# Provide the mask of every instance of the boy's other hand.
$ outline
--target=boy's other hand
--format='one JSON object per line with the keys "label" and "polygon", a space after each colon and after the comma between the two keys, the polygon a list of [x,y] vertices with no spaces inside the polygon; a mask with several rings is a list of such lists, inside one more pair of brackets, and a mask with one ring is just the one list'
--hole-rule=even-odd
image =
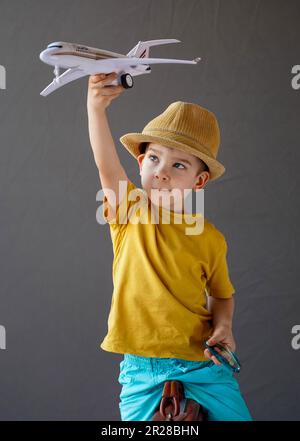
{"label": "boy's other hand", "polygon": [[110,104],[112,100],[120,95],[125,89],[122,85],[113,86],[115,85],[108,86],[110,83],[117,78],[117,72],[112,72],[108,74],[100,74],[90,75],[88,83],[88,87],[87,106],[95,110],[105,110]]}
{"label": "boy's other hand", "polygon": [[[213,331],[213,335],[211,336],[207,342],[210,346],[214,346],[217,342],[224,346],[228,348],[230,351],[235,352],[236,348],[236,344],[232,333],[232,328],[228,326],[217,326],[219,327],[215,327]],[[222,363],[215,357],[217,356],[212,355],[208,349],[206,348],[204,351],[204,355],[211,360],[216,364],[221,365]],[[218,348],[215,348],[216,351],[219,352]]]}

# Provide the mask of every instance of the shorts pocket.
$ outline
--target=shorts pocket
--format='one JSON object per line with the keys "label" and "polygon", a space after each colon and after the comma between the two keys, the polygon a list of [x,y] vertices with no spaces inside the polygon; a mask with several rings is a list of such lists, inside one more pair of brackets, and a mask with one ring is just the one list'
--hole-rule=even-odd
{"label": "shorts pocket", "polygon": [[134,381],[136,374],[137,376],[138,367],[134,366],[124,359],[120,364],[120,373],[118,379],[118,381],[121,385],[130,384]]}
{"label": "shorts pocket", "polygon": [[220,375],[228,375],[232,377],[233,376],[233,372],[232,368],[224,363],[220,364],[222,365],[218,365],[214,363],[213,364],[212,368]]}
{"label": "shorts pocket", "polygon": [[129,375],[125,372],[121,371],[119,375],[118,380],[119,384],[124,385],[131,384],[133,380],[133,377]]}

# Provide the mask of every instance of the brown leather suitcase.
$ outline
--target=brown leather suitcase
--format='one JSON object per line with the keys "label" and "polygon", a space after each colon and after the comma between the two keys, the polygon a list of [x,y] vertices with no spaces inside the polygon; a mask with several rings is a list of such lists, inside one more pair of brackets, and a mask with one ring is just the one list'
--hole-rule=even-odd
{"label": "brown leather suitcase", "polygon": [[184,388],[182,382],[175,380],[170,380],[165,382],[161,400],[159,405],[152,418],[153,421],[207,421],[207,412],[199,403],[192,399],[186,399],[184,393]]}

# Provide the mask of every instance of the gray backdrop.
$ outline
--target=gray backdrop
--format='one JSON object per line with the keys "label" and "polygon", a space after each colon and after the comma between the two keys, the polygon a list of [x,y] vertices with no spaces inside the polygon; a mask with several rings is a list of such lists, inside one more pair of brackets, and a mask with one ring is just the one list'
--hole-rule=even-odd
{"label": "gray backdrop", "polygon": [[300,63],[298,30],[300,14],[300,4],[296,1],[165,0],[160,2],[147,0],[100,0],[4,1],[0,3],[0,64],[6,68],[6,90],[0,90],[0,210],[1,229],[0,324],[6,328],[6,349],[0,350],[0,416],[1,420],[79,420],[120,420],[118,404],[121,386],[117,382],[122,355],[103,351],[99,346],[106,333],[112,290],[112,249],[108,225],[99,225],[96,220],[96,193],[101,188],[88,137],[86,106],[87,77],[72,83],[44,98],[38,94],[52,79],[53,68],[42,63],[38,54],[51,42],[60,40],[80,43],[125,54],[140,40],[177,37],[182,43],[153,48],[150,56],[192,59],[198,55],[204,59],[197,66],[163,65],[153,66],[151,75],[135,77],[135,86],[113,101],[108,111],[109,121],[119,154],[130,178],[139,186],[140,182],[137,163],[118,140],[123,133],[141,130],[147,122],[176,100],[193,101],[210,109],[218,115],[222,137],[218,159],[227,167],[226,175],[206,187],[205,214],[226,236],[228,243],[228,260],[231,278],[236,290],[234,333],[243,368],[238,377],[240,388],[255,420],[299,420],[299,350],[292,348],[292,326],[299,324],[299,199],[297,192],[299,181],[299,127],[300,91],[291,87],[291,67]]}

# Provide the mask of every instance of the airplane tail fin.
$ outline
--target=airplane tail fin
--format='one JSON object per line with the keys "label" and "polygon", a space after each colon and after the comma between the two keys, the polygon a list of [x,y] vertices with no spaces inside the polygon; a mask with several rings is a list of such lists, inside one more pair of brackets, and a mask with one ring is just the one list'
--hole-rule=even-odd
{"label": "airplane tail fin", "polygon": [[151,46],[153,46],[171,43],[175,43],[180,42],[180,40],[174,39],[158,39],[160,40],[139,41],[137,45],[128,52],[127,55],[128,57],[147,58],[149,57],[150,49]]}

